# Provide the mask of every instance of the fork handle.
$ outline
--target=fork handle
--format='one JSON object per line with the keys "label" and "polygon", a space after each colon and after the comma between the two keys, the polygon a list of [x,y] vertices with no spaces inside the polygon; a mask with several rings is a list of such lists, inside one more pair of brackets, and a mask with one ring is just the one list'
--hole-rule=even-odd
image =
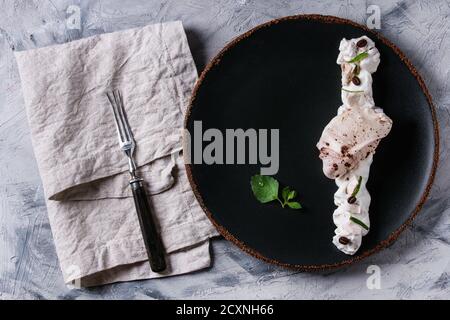
{"label": "fork handle", "polygon": [[165,270],[166,266],[164,250],[160,236],[156,228],[153,215],[151,211],[147,196],[141,179],[135,178],[130,181],[139,222],[150,263],[152,271],[157,272],[161,272]]}

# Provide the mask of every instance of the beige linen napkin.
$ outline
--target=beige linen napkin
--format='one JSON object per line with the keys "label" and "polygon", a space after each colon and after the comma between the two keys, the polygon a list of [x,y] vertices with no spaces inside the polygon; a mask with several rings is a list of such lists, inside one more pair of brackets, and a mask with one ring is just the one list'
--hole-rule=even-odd
{"label": "beige linen napkin", "polygon": [[105,95],[105,90],[120,89],[123,95],[126,112],[137,143],[136,156],[140,174],[145,179],[150,199],[168,256],[169,269],[162,276],[180,274],[206,267],[210,265],[209,238],[217,234],[196,201],[187,179],[181,153],[182,145],[182,129],[184,114],[197,74],[181,22],[171,22],[96,36],[58,45],[16,53],[33,146],[43,184],[51,227],[65,282],[77,281],[82,287],[121,281],[160,277],[150,269],[130,189],[128,185],[127,160],[119,148],[112,112]]}

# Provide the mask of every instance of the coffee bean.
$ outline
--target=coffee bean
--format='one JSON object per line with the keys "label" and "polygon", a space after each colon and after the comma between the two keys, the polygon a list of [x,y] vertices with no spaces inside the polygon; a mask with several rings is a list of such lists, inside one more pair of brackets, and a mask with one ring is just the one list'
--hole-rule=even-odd
{"label": "coffee bean", "polygon": [[360,79],[356,76],[355,75],[352,79],[353,84],[357,85],[358,87],[361,83]]}
{"label": "coffee bean", "polygon": [[360,39],[362,40],[359,40],[356,44],[357,47],[361,48],[366,46],[367,45],[367,41],[364,39]]}
{"label": "coffee bean", "polygon": [[350,243],[350,240],[348,238],[344,237],[340,237],[338,241],[340,241],[338,242],[344,245],[346,245]]}
{"label": "coffee bean", "polygon": [[350,204],[354,204],[356,201],[356,197],[354,196],[350,196],[347,200],[348,203]]}

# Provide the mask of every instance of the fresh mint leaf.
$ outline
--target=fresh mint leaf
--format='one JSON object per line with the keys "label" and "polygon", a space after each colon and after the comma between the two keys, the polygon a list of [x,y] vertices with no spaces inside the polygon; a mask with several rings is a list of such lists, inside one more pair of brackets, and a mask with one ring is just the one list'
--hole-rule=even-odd
{"label": "fresh mint leaf", "polygon": [[302,207],[300,203],[295,201],[291,202],[288,202],[287,205],[292,209],[301,209]]}
{"label": "fresh mint leaf", "polygon": [[358,193],[360,189],[362,181],[362,176],[359,176],[358,181],[358,182],[351,195],[351,197],[355,197]]}
{"label": "fresh mint leaf", "polygon": [[282,198],[284,202],[285,202],[289,200],[289,198],[288,198],[291,191],[289,186],[287,186],[282,189]]}
{"label": "fresh mint leaf", "polygon": [[368,57],[369,55],[367,51],[363,52],[357,55],[349,61],[346,62],[350,63],[356,63]]}
{"label": "fresh mint leaf", "polygon": [[297,192],[295,190],[291,190],[288,195],[287,200],[291,200],[295,198],[297,196]]}
{"label": "fresh mint leaf", "polygon": [[350,219],[353,222],[359,225],[363,228],[367,230],[369,230],[369,227],[363,222],[355,217],[351,216]]}
{"label": "fresh mint leaf", "polygon": [[251,178],[251,186],[254,196],[262,203],[266,203],[278,199],[278,194],[279,184],[277,180],[269,176],[256,175]]}

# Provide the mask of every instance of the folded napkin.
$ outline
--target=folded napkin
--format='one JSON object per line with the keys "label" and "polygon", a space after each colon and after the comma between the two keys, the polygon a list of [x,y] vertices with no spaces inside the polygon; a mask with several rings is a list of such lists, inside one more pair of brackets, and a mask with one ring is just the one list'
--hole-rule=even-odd
{"label": "folded napkin", "polygon": [[[181,22],[171,22],[96,36],[58,45],[16,53],[33,146],[43,184],[50,224],[64,278],[67,283],[76,280],[82,287],[121,281],[151,278],[185,273],[210,266],[209,238],[218,234],[198,205],[188,182],[182,158],[182,130],[184,114],[197,74]],[[128,119],[137,144],[135,155],[139,173],[147,183],[146,187],[168,257],[168,269],[163,275],[153,273],[150,268],[128,182],[129,178],[127,161],[119,146],[112,111],[104,92],[112,89],[121,90]]]}

